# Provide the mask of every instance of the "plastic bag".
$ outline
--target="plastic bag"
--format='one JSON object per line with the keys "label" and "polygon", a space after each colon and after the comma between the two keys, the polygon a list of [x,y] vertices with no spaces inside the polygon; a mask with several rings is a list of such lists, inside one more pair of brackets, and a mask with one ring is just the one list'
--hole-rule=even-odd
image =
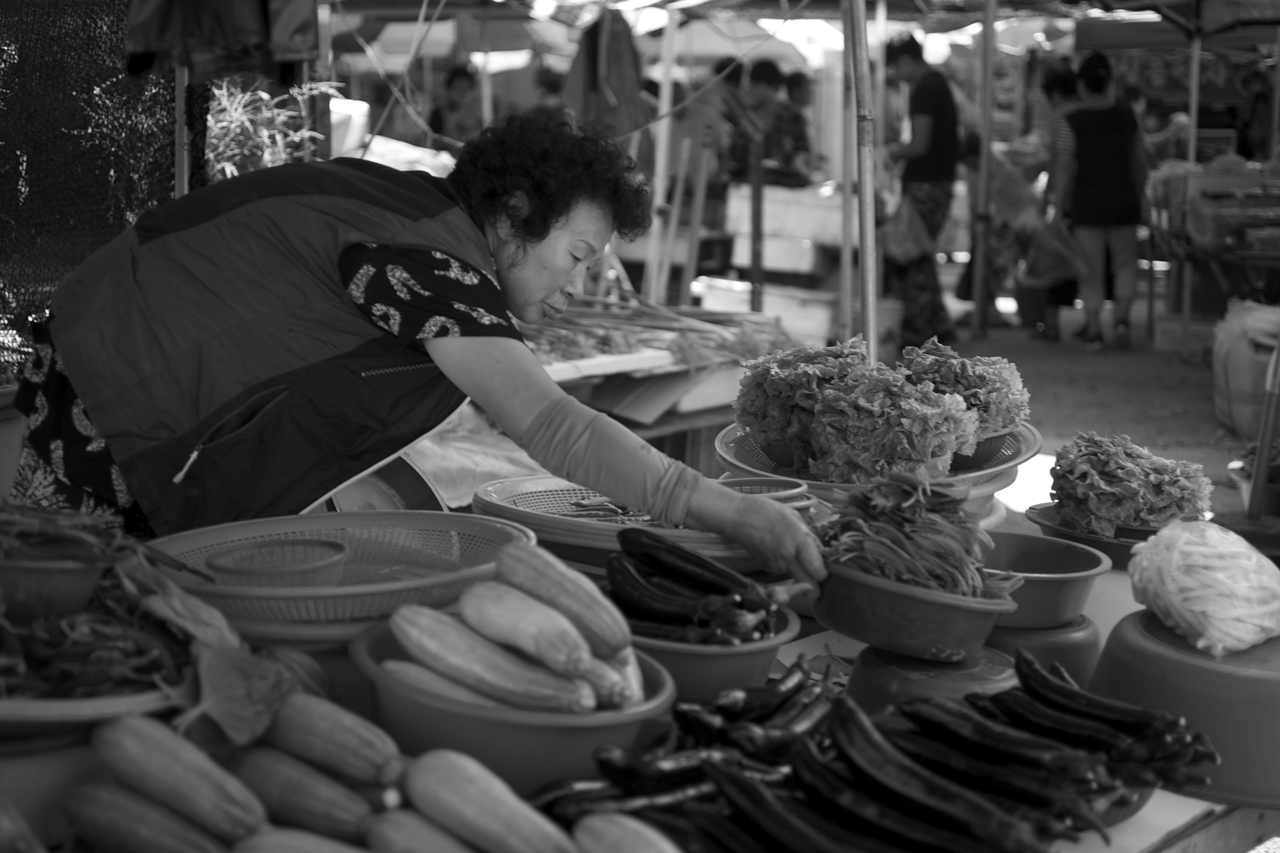
{"label": "plastic bag", "polygon": [[1027,255],[1025,267],[1020,278],[1020,284],[1030,288],[1047,288],[1066,281],[1082,281],[1087,277],[1089,270],[1080,245],[1061,220],[1057,219],[1034,233]]}
{"label": "plastic bag", "polygon": [[904,196],[897,209],[884,225],[881,234],[884,254],[887,259],[899,265],[905,265],[932,253],[934,249],[934,240],[920,214],[909,196]]}
{"label": "plastic bag", "polygon": [[1253,646],[1280,635],[1280,569],[1244,538],[1210,521],[1175,521],[1166,526],[1149,539],[1134,546],[1128,569],[1135,600],[1151,609],[1165,624],[1200,649],[1218,658]]}

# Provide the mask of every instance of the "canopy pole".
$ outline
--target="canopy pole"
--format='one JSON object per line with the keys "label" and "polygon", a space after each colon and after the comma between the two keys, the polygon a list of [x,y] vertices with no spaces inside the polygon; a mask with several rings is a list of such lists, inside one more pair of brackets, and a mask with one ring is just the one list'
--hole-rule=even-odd
{"label": "canopy pole", "polygon": [[175,156],[173,198],[178,198],[187,194],[190,185],[191,169],[190,133],[187,116],[187,92],[190,78],[189,69],[182,64],[174,67],[174,144]]}
{"label": "canopy pole", "polygon": [[1280,27],[1278,27],[1273,58],[1274,62],[1272,92],[1269,100],[1270,106],[1270,124],[1269,149],[1266,153],[1267,160],[1274,159],[1277,146],[1280,141],[1280,105],[1277,101],[1280,96]]}
{"label": "canopy pole", "polygon": [[482,12],[481,31],[482,35],[482,61],[480,69],[480,78],[482,121],[485,126],[489,126],[494,121],[494,96],[491,76],[489,71],[490,49],[489,19],[487,10],[487,6],[482,6]]}
{"label": "canopy pole", "polygon": [[974,339],[983,339],[986,335],[986,292],[988,284],[986,280],[990,215],[989,200],[994,102],[993,92],[996,37],[994,28],[996,0],[985,0],[983,39],[980,61],[980,78],[979,101],[981,145],[979,157],[979,172],[974,194],[975,217],[972,226],[972,293],[974,304],[971,323]]}
{"label": "canopy pole", "polygon": [[1190,122],[1188,130],[1187,160],[1192,163],[1196,162],[1197,148],[1197,135],[1199,124],[1201,61],[1202,39],[1198,32],[1192,39],[1189,84],[1189,116]]}
{"label": "canopy pole", "polygon": [[854,212],[853,189],[855,177],[855,131],[853,97],[854,85],[853,33],[854,28],[852,7],[863,0],[842,0],[841,5],[844,45],[842,54],[841,147],[840,153],[841,235],[839,285],[837,295],[837,307],[833,333],[837,341],[845,341],[854,336],[853,323],[854,268],[853,263],[854,229],[858,227]]}
{"label": "canopy pole", "polygon": [[663,224],[669,213],[667,194],[671,129],[670,113],[673,102],[674,83],[672,71],[675,64],[678,29],[681,17],[678,12],[668,10],[669,17],[662,36],[660,51],[660,65],[663,72],[659,87],[658,119],[653,129],[655,160],[651,185],[652,219],[653,223],[648,238],[642,293],[645,297],[660,304],[666,304],[667,281],[660,281]]}
{"label": "canopy pole", "polygon": [[859,265],[863,334],[872,358],[879,358],[880,340],[877,308],[879,285],[879,268],[876,242],[875,201],[876,197],[875,174],[876,163],[875,102],[872,95],[872,83],[869,52],[866,37],[867,24],[865,0],[851,0],[853,24],[851,32],[846,35],[846,51],[852,44],[853,60],[854,102],[857,118],[859,230]]}
{"label": "canopy pole", "polygon": [[876,105],[876,119],[878,128],[887,128],[887,71],[885,63],[886,50],[888,38],[888,5],[887,0],[876,0],[876,23],[879,42],[877,52],[876,63],[874,67],[874,81]]}

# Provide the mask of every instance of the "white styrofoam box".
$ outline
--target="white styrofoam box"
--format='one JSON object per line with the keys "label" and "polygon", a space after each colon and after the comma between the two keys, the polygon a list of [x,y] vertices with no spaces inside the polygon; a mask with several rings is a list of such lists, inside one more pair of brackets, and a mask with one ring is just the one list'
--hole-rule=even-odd
{"label": "white styrofoam box", "polygon": [[[831,332],[836,307],[837,293],[771,284],[765,284],[762,303],[763,314],[778,317],[784,329],[803,344],[822,346],[826,344]],[[699,276],[694,282],[694,292],[701,295],[703,308],[717,311],[746,312],[750,310],[751,287],[748,282]]]}
{"label": "white styrofoam box", "polygon": [[[809,240],[816,244],[840,246],[843,238],[842,198],[831,183],[798,188],[769,185],[763,186],[762,215],[762,229],[765,236],[796,238]],[[749,238],[751,231],[751,188],[749,184],[736,183],[729,186],[726,208],[726,231]],[[856,225],[852,230],[855,243],[857,239]]]}
{"label": "white styrofoam box", "polygon": [[[807,239],[765,235],[762,240],[762,269],[782,272],[810,274],[819,271],[819,244]],[[749,270],[751,266],[751,243],[749,234],[737,233],[734,238],[731,265],[740,270]]]}

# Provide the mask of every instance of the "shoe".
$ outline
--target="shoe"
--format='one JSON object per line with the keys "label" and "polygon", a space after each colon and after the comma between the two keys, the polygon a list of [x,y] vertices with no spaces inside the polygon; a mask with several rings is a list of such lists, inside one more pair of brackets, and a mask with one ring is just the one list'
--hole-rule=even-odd
{"label": "shoe", "polygon": [[1104,340],[1101,332],[1095,332],[1082,337],[1085,344],[1085,348],[1087,352],[1101,352],[1104,348]]}
{"label": "shoe", "polygon": [[1114,324],[1113,331],[1113,336],[1116,347],[1120,349],[1129,349],[1131,342],[1131,333],[1130,324],[1126,321],[1119,321]]}

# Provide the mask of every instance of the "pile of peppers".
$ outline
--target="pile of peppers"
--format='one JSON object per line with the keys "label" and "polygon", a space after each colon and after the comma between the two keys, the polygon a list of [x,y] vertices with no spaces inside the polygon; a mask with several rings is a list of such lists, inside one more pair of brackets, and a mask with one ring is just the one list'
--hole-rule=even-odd
{"label": "pile of peppers", "polygon": [[724,691],[712,705],[677,703],[674,727],[648,747],[633,751],[603,746],[594,755],[600,777],[553,784],[531,798],[535,806],[566,827],[591,812],[626,812],[653,825],[688,853],[771,853],[775,851],[895,853],[1045,853],[1056,839],[1074,840],[1090,829],[1107,838],[1106,828],[1141,807],[1144,792],[1160,785],[1205,784],[1189,768],[1220,760],[1204,736],[1169,714],[1093,695],[1077,687],[1060,667],[1045,669],[1026,653],[1017,660],[1022,687],[999,694],[972,694],[959,702],[926,697],[908,699],[874,719],[833,685],[830,672],[815,674],[801,660],[766,686]]}

